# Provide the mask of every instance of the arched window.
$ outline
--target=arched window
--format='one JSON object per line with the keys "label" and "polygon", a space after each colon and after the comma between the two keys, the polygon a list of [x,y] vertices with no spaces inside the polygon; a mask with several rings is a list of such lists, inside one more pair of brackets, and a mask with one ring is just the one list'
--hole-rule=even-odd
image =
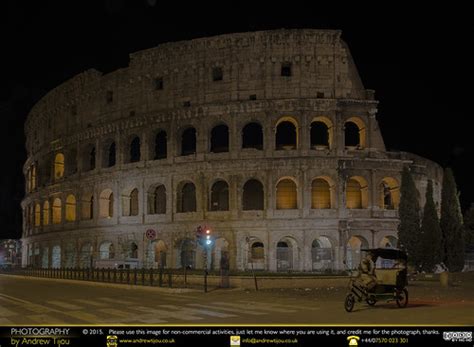
{"label": "arched window", "polygon": [[90,144],[84,149],[83,167],[83,171],[90,171],[95,169],[96,165],[96,149],[94,145]]}
{"label": "arched window", "polygon": [[68,152],[68,153],[65,166],[66,166],[65,171],[65,175],[72,175],[78,172],[77,163],[77,149],[75,148],[71,148]]}
{"label": "arched window", "polygon": [[49,225],[50,217],[50,205],[48,201],[45,201],[43,205],[43,225]]}
{"label": "arched window", "polygon": [[37,185],[36,172],[36,164],[33,164],[31,168],[31,190],[35,190]]}
{"label": "arched window", "polygon": [[138,190],[139,189],[135,188],[130,191],[125,192],[125,193],[122,197],[122,215],[125,216],[137,216],[139,212],[139,199]]}
{"label": "arched window", "polygon": [[223,124],[214,127],[211,132],[211,144],[210,151],[214,153],[227,152],[229,151],[229,131],[227,125]]}
{"label": "arched window", "polygon": [[182,156],[194,154],[196,153],[196,129],[192,127],[184,130],[182,134],[181,141],[181,154]]}
{"label": "arched window", "polygon": [[126,258],[134,259],[138,258],[138,247],[136,243],[135,242],[131,242],[128,249],[126,254]]}
{"label": "arched window", "polygon": [[58,153],[55,155],[54,166],[54,177],[55,179],[59,179],[63,178],[64,174],[64,156],[62,153]]}
{"label": "arched window", "polygon": [[253,179],[247,181],[244,185],[243,189],[242,206],[243,210],[264,210],[264,192],[262,183],[260,181]]}
{"label": "arched window", "polygon": [[297,149],[297,131],[296,126],[293,122],[288,120],[285,120],[278,123],[276,130],[276,150],[289,149]]}
{"label": "arched window", "polygon": [[213,184],[211,189],[210,210],[213,211],[229,211],[229,191],[227,182],[223,181],[218,181]]}
{"label": "arched window", "polygon": [[347,181],[346,190],[346,207],[349,209],[362,209],[368,207],[368,193],[367,188],[368,190],[367,182],[361,177],[352,177]]}
{"label": "arched window", "polygon": [[83,195],[82,200],[82,220],[88,220],[93,219],[94,202],[94,198],[92,194],[91,193],[87,193]]}
{"label": "arched window", "polygon": [[297,209],[297,188],[295,182],[289,179],[282,179],[277,185],[276,190],[276,209]]}
{"label": "arched window", "polygon": [[74,196],[75,195],[68,195],[66,199],[66,214],[65,218],[67,222],[75,221],[76,219],[76,200]]}
{"label": "arched window", "polygon": [[164,185],[160,185],[156,186],[152,186],[150,190],[149,191],[148,202],[149,200],[149,214],[166,214],[166,189]]}
{"label": "arched window", "polygon": [[242,149],[249,148],[254,148],[259,150],[263,150],[263,133],[262,126],[257,123],[249,123],[245,125],[242,131]]}
{"label": "arched window", "polygon": [[366,129],[365,124],[360,118],[356,117],[352,117],[346,120],[344,125],[345,139],[345,146],[350,148],[354,148],[361,149],[366,147]]}
{"label": "arched window", "polygon": [[166,132],[162,130],[157,133],[155,137],[154,150],[154,159],[162,159],[167,158],[167,136]]}
{"label": "arched window", "polygon": [[140,138],[137,136],[136,136],[131,140],[130,147],[130,158],[129,162],[131,163],[140,161],[141,156],[140,147]]}
{"label": "arched window", "polygon": [[110,139],[109,140],[105,142],[103,149],[102,166],[106,168],[115,166],[116,164],[116,142]]}
{"label": "arched window", "polygon": [[395,179],[390,177],[385,177],[382,181],[379,186],[380,200],[380,207],[387,210],[398,209],[399,204],[400,200],[400,191],[398,183]]}
{"label": "arched window", "polygon": [[35,205],[35,221],[34,223],[35,227],[39,227],[41,224],[41,207],[39,203],[38,203],[36,204]]}
{"label": "arched window", "polygon": [[264,246],[262,242],[254,242],[251,246],[251,259],[252,261],[259,260],[263,260],[264,258]]}
{"label": "arched window", "polygon": [[181,188],[179,191],[179,195],[177,200],[178,204],[177,208],[178,212],[196,212],[196,194],[195,187],[193,183],[188,182],[181,186]]}
{"label": "arched window", "polygon": [[138,192],[138,191],[136,188],[132,190],[130,196],[130,216],[137,216],[139,212]]}
{"label": "arched window", "polygon": [[360,145],[360,141],[359,128],[355,123],[351,122],[347,122],[346,121],[344,131],[345,129],[345,146],[348,147],[356,147]]}
{"label": "arched window", "polygon": [[115,252],[113,243],[109,241],[104,241],[106,242],[101,243],[99,249],[99,257],[101,260],[105,260],[114,259],[115,257]]}
{"label": "arched window", "polygon": [[324,147],[329,147],[329,129],[327,125],[323,122],[319,121],[314,121],[316,122],[311,123],[311,135],[310,133],[311,141],[311,147],[313,148]]}
{"label": "arched window", "polygon": [[62,205],[61,199],[57,198],[55,198],[53,202],[53,218],[52,220],[53,224],[59,224],[61,223]]}
{"label": "arched window", "polygon": [[99,217],[102,218],[109,218],[113,217],[114,204],[114,200],[113,193],[111,189],[105,189],[100,193],[99,208]]}
{"label": "arched window", "polygon": [[330,186],[326,179],[318,178],[312,181],[312,209],[331,209],[331,201]]}

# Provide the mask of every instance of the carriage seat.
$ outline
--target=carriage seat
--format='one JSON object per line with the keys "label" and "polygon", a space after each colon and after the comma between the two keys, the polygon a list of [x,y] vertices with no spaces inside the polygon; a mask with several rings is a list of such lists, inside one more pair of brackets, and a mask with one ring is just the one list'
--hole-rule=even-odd
{"label": "carriage seat", "polygon": [[402,270],[400,269],[375,269],[375,275],[377,279],[377,284],[384,285],[389,285],[393,286],[397,285],[397,281],[398,273]]}

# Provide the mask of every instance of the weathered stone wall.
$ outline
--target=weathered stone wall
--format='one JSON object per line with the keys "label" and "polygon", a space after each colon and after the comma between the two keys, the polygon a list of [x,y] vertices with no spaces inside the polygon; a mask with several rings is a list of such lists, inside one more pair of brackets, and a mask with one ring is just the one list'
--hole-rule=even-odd
{"label": "weathered stone wall", "polygon": [[[387,152],[376,119],[377,105],[372,92],[364,89],[346,44],[341,40],[339,31],[313,30],[280,30],[264,32],[234,34],[167,44],[132,54],[129,67],[104,75],[94,70],[88,70],[54,89],[34,106],[25,125],[28,155],[24,176],[36,164],[37,184],[27,194],[22,204],[24,212],[24,264],[39,265],[43,256],[48,266],[58,265],[57,254],[53,257],[52,248],[61,245],[60,266],[81,265],[81,246],[91,243],[91,262],[98,261],[100,244],[105,241],[113,242],[117,263],[128,261],[148,266],[157,266],[153,254],[156,250],[144,236],[146,229],[155,229],[166,246],[166,265],[173,267],[181,267],[182,241],[193,238],[197,225],[210,225],[218,242],[211,255],[213,267],[218,267],[222,248],[229,249],[231,268],[247,269],[252,266],[276,271],[279,263],[278,243],[282,241],[289,245],[292,270],[313,271],[313,240],[323,236],[330,241],[332,253],[331,270],[343,269],[347,254],[347,243],[351,236],[361,237],[371,246],[378,247],[386,237],[396,236],[398,211],[384,209],[380,204],[380,183],[387,176],[400,183],[400,173],[404,165],[412,166],[423,200],[427,179],[434,179],[436,200],[440,197],[441,169],[435,163],[409,154]],[[262,211],[243,211],[242,206],[243,185],[250,178],[258,179],[264,185],[265,205]],[[362,209],[346,209],[346,181],[353,176],[362,177],[367,184],[367,207]],[[297,208],[289,211],[276,209],[276,185],[282,177],[290,177],[297,185]],[[333,203],[330,209],[311,209],[311,185],[314,178],[322,176],[332,182],[331,194]],[[298,138],[297,149],[278,150],[275,145],[275,135],[278,122],[288,116],[295,122]],[[45,225],[42,212],[40,225],[35,227],[33,206],[58,198],[62,201],[62,223]],[[217,179],[225,180],[229,187],[229,211],[209,211],[210,188]],[[314,148],[310,143],[310,124],[319,116],[331,123],[329,130],[332,143],[326,148]],[[196,188],[196,212],[177,212],[178,186],[183,181],[193,182]],[[263,149],[242,149],[242,128],[250,122],[257,122],[263,127]],[[229,128],[229,152],[210,153],[211,128],[223,122]],[[166,214],[148,213],[149,188],[159,183],[166,187]],[[356,119],[365,143],[357,148],[344,146],[344,129],[346,121]],[[189,125],[196,129],[197,146],[195,155],[180,156],[181,132]],[[167,132],[167,159],[153,160],[153,141],[158,129]],[[99,195],[108,188],[114,195],[113,217],[99,217]],[[138,216],[123,216],[124,202],[134,187],[139,191]],[[266,255],[261,263],[249,263],[249,245],[255,241],[263,242]],[[105,147],[111,140],[117,144],[116,166],[108,168],[103,166]],[[81,219],[83,197],[91,194],[96,198],[92,220]],[[132,136],[140,137],[141,161],[127,163]],[[65,157],[65,176],[57,180],[53,176],[54,156],[62,152]],[[76,197],[76,221],[65,221],[66,198],[70,193]],[[96,169],[86,172],[85,149],[92,145],[96,148]],[[132,241],[138,246],[137,257],[127,258],[125,248]],[[202,249],[197,245],[194,267],[203,267]],[[213,68],[222,68],[223,80],[213,81]],[[291,76],[281,76],[281,66],[291,63]],[[163,81],[163,89],[156,89],[157,77]],[[73,256],[67,249],[75,249]]]}

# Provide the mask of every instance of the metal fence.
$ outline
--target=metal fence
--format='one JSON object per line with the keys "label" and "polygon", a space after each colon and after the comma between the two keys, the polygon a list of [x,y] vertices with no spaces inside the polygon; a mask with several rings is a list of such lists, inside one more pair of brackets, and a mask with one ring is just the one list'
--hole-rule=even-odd
{"label": "metal fence", "polygon": [[182,270],[160,269],[154,269],[136,268],[134,269],[88,268],[12,268],[10,269],[4,269],[0,270],[1,273],[36,277],[77,280],[111,283],[135,285],[141,285],[150,286],[183,288],[188,286],[186,275]]}

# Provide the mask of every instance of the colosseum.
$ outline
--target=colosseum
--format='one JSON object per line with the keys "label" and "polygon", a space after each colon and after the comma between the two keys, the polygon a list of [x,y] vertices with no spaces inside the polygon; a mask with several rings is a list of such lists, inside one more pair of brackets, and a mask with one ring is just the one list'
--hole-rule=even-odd
{"label": "colosseum", "polygon": [[[224,258],[233,270],[249,270],[323,272],[340,271],[357,265],[362,247],[396,247],[401,171],[406,165],[412,170],[422,205],[428,180],[434,181],[435,201],[439,202],[442,168],[435,163],[410,153],[387,151],[376,118],[378,102],[374,98],[374,91],[365,89],[347,45],[337,30],[298,29],[238,33],[164,44],[131,54],[128,67],[105,74],[93,69],[83,72],[50,91],[32,108],[25,125],[28,158],[24,166],[27,192],[23,201],[23,266],[50,267],[124,267],[218,269]],[[205,248],[195,239],[198,226],[211,230],[213,245]]]}

